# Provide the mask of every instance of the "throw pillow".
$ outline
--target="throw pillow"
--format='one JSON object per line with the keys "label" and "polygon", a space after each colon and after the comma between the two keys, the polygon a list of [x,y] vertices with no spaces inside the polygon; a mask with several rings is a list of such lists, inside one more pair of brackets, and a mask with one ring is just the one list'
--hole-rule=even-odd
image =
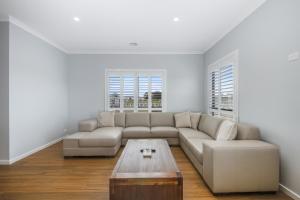
{"label": "throw pillow", "polygon": [[235,122],[228,120],[224,120],[221,124],[218,130],[216,140],[223,141],[234,140],[236,138],[237,134],[237,124]]}
{"label": "throw pillow", "polygon": [[200,120],[201,114],[202,113],[190,113],[191,127],[196,130],[197,130],[198,125]]}
{"label": "throw pillow", "polygon": [[176,128],[191,128],[191,121],[190,114],[189,112],[185,112],[183,113],[179,113],[174,115],[175,119]]}
{"label": "throw pillow", "polygon": [[115,122],[114,118],[115,116],[115,112],[113,111],[109,112],[99,112],[97,117],[98,123],[98,127],[113,127],[115,126]]}

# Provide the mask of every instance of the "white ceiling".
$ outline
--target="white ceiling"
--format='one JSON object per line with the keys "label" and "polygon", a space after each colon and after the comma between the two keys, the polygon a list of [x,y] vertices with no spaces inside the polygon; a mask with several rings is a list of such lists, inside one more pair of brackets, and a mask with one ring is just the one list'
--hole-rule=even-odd
{"label": "white ceiling", "polygon": [[[57,47],[68,53],[203,53],[254,11],[256,9],[266,1],[264,0],[0,0],[0,16],[5,17],[10,16],[12,21],[17,24],[43,38]],[[129,46],[128,42],[137,42],[139,46]],[[76,16],[80,18],[80,22],[75,22],[72,18]],[[180,17],[178,22],[173,21],[173,17]]]}

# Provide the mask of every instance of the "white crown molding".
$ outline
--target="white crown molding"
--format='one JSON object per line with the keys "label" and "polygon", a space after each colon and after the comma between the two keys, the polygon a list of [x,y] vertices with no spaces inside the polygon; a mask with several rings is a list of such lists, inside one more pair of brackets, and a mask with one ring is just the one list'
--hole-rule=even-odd
{"label": "white crown molding", "polygon": [[295,200],[300,200],[300,195],[293,191],[287,187],[281,184],[279,184],[280,190],[284,193],[290,197]]}
{"label": "white crown molding", "polygon": [[218,38],[208,45],[208,47],[204,49],[203,54],[204,54],[213,47],[228,34],[233,30],[246,19],[252,14],[261,6],[268,0],[265,0],[259,4],[255,7],[253,8],[249,8],[246,10],[244,15],[237,18],[235,20],[230,26],[226,28]]}
{"label": "white crown molding", "polygon": [[137,51],[119,50],[79,50],[75,51],[69,51],[69,54],[132,54],[151,55],[173,55],[190,54],[203,54],[203,52],[201,51],[149,51],[145,50]]}
{"label": "white crown molding", "polygon": [[[54,47],[67,54],[68,52],[67,50],[60,45],[53,41],[47,38],[37,31],[25,24],[19,20],[11,16],[8,16],[6,19],[4,16],[3,21],[8,21],[13,24],[17,26],[27,32],[44,41]],[[1,22],[1,18],[0,20]]]}

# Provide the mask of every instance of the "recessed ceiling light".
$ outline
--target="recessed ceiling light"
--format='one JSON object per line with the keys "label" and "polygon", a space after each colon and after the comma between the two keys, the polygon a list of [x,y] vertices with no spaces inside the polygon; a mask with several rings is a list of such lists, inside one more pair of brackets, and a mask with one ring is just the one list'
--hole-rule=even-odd
{"label": "recessed ceiling light", "polygon": [[77,22],[81,21],[80,20],[80,18],[78,17],[74,17],[73,20]]}
{"label": "recessed ceiling light", "polygon": [[173,20],[174,22],[178,22],[180,19],[178,17],[174,17]]}
{"label": "recessed ceiling light", "polygon": [[136,42],[129,42],[129,46],[138,46],[138,43]]}

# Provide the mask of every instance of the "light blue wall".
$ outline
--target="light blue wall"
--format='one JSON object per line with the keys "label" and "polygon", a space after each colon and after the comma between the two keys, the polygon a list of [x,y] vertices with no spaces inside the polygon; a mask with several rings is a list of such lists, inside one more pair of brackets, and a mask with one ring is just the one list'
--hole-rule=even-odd
{"label": "light blue wall", "polygon": [[[300,51],[300,0],[269,0],[265,4],[207,52],[204,56],[206,66],[238,48],[240,53],[239,80],[239,113],[240,121],[255,124],[261,128],[263,139],[279,145],[281,153],[281,183],[300,195],[300,147],[299,143],[300,139],[299,125],[300,121],[300,96],[299,92],[300,84],[300,61],[291,63],[287,61],[287,56],[294,51]],[[205,103],[207,98],[207,92],[205,92]],[[204,90],[207,91],[207,85]]]}
{"label": "light blue wall", "polygon": [[64,130],[67,126],[68,114],[68,91],[66,55],[60,51],[22,29],[10,23],[10,97],[10,160],[63,136]]}
{"label": "light blue wall", "polygon": [[70,122],[71,132],[77,130],[78,122],[80,120],[96,116],[97,111],[105,109],[105,68],[130,69],[167,69],[167,111],[199,111],[203,110],[203,90],[203,59],[202,55],[70,55],[68,59],[69,63],[69,102]]}
{"label": "light blue wall", "polygon": [[0,161],[4,161],[9,159],[9,23],[7,22],[0,22]]}

